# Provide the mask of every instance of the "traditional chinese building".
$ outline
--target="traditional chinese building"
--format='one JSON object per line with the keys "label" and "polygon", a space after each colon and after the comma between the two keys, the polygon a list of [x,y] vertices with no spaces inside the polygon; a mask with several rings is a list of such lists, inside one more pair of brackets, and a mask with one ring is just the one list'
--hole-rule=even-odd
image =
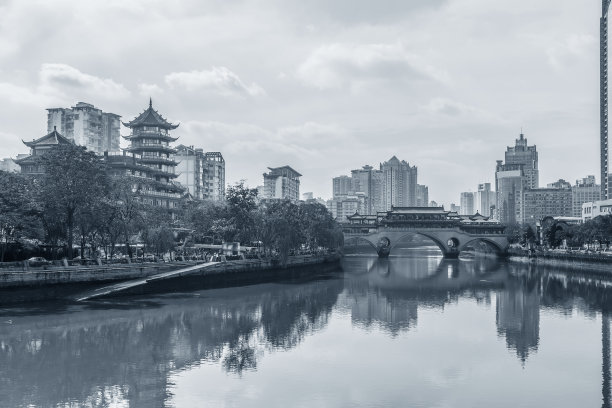
{"label": "traditional chinese building", "polygon": [[21,173],[25,174],[36,175],[44,174],[45,171],[40,162],[40,157],[51,149],[64,144],[73,144],[73,142],[62,135],[57,130],[55,126],[53,131],[44,136],[41,137],[30,142],[22,141],[26,146],[30,148],[30,154],[27,156],[20,159],[16,159],[15,161],[21,168]]}
{"label": "traditional chinese building", "polygon": [[185,190],[180,184],[173,181],[177,176],[175,170],[177,163],[171,156],[177,151],[168,144],[179,139],[170,136],[169,132],[179,126],[169,122],[153,109],[151,100],[149,107],[132,121],[122,123],[131,130],[131,134],[123,137],[131,143],[122,154],[104,153],[115,175],[125,175],[137,177],[138,182],[135,188],[145,203],[171,209],[176,208]]}

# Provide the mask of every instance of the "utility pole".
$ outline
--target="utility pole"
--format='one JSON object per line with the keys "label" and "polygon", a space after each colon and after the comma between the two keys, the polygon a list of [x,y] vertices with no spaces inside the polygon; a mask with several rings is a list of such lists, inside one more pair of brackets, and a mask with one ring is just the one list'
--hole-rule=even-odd
{"label": "utility pole", "polygon": [[608,155],[609,151],[608,146],[608,12],[611,0],[602,0],[602,16],[600,20],[600,148],[601,192],[601,200],[609,199],[608,184]]}

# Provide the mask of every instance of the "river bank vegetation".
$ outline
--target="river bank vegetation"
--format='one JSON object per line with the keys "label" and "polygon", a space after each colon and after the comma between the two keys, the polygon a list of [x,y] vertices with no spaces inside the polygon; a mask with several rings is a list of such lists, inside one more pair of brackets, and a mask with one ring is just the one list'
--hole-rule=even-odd
{"label": "river bank vegetation", "polygon": [[248,188],[243,181],[227,188],[226,201],[217,202],[192,199],[186,192],[177,208],[170,211],[160,207],[143,204],[136,180],[129,177],[111,177],[103,159],[79,146],[69,145],[55,148],[39,157],[45,173],[33,176],[16,173],[0,172],[0,262],[21,260],[36,256],[57,259],[61,257],[73,258],[77,254],[92,256],[101,254],[105,257],[126,256],[132,257],[149,252],[160,254],[170,251],[184,251],[195,244],[219,244],[223,242],[239,242],[243,245],[261,247],[259,252],[284,258],[294,251],[313,251],[339,248],[343,243],[341,230],[324,205],[315,202],[295,203],[284,200],[262,201],[257,196],[257,190]]}

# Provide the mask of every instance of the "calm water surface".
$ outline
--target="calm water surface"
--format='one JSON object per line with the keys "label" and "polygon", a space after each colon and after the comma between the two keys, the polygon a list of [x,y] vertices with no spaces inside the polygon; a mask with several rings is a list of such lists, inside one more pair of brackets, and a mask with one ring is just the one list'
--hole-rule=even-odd
{"label": "calm water surface", "polygon": [[564,272],[485,259],[446,261],[433,250],[406,251],[385,261],[372,257],[349,256],[344,259],[343,271],[306,280],[92,302],[85,304],[48,303],[37,307],[15,307],[0,309],[0,407],[536,407],[600,407],[610,388],[610,346],[609,313],[612,307],[612,279],[585,276],[578,271]]}

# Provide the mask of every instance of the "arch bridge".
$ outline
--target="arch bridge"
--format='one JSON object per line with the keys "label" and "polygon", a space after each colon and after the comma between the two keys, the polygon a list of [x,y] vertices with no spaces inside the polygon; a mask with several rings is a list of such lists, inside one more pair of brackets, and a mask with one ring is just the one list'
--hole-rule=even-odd
{"label": "arch bridge", "polygon": [[357,213],[351,216],[347,217],[348,221],[342,224],[345,242],[352,240],[359,240],[364,241],[374,247],[380,257],[387,257],[398,242],[410,235],[417,234],[431,239],[441,250],[445,258],[457,258],[462,251],[478,242],[482,242],[491,248],[499,256],[505,256],[509,246],[509,242],[504,232],[505,226],[478,213],[472,216],[460,216],[455,212],[445,211],[443,207],[392,207],[391,211],[379,212],[375,215],[361,215]]}

